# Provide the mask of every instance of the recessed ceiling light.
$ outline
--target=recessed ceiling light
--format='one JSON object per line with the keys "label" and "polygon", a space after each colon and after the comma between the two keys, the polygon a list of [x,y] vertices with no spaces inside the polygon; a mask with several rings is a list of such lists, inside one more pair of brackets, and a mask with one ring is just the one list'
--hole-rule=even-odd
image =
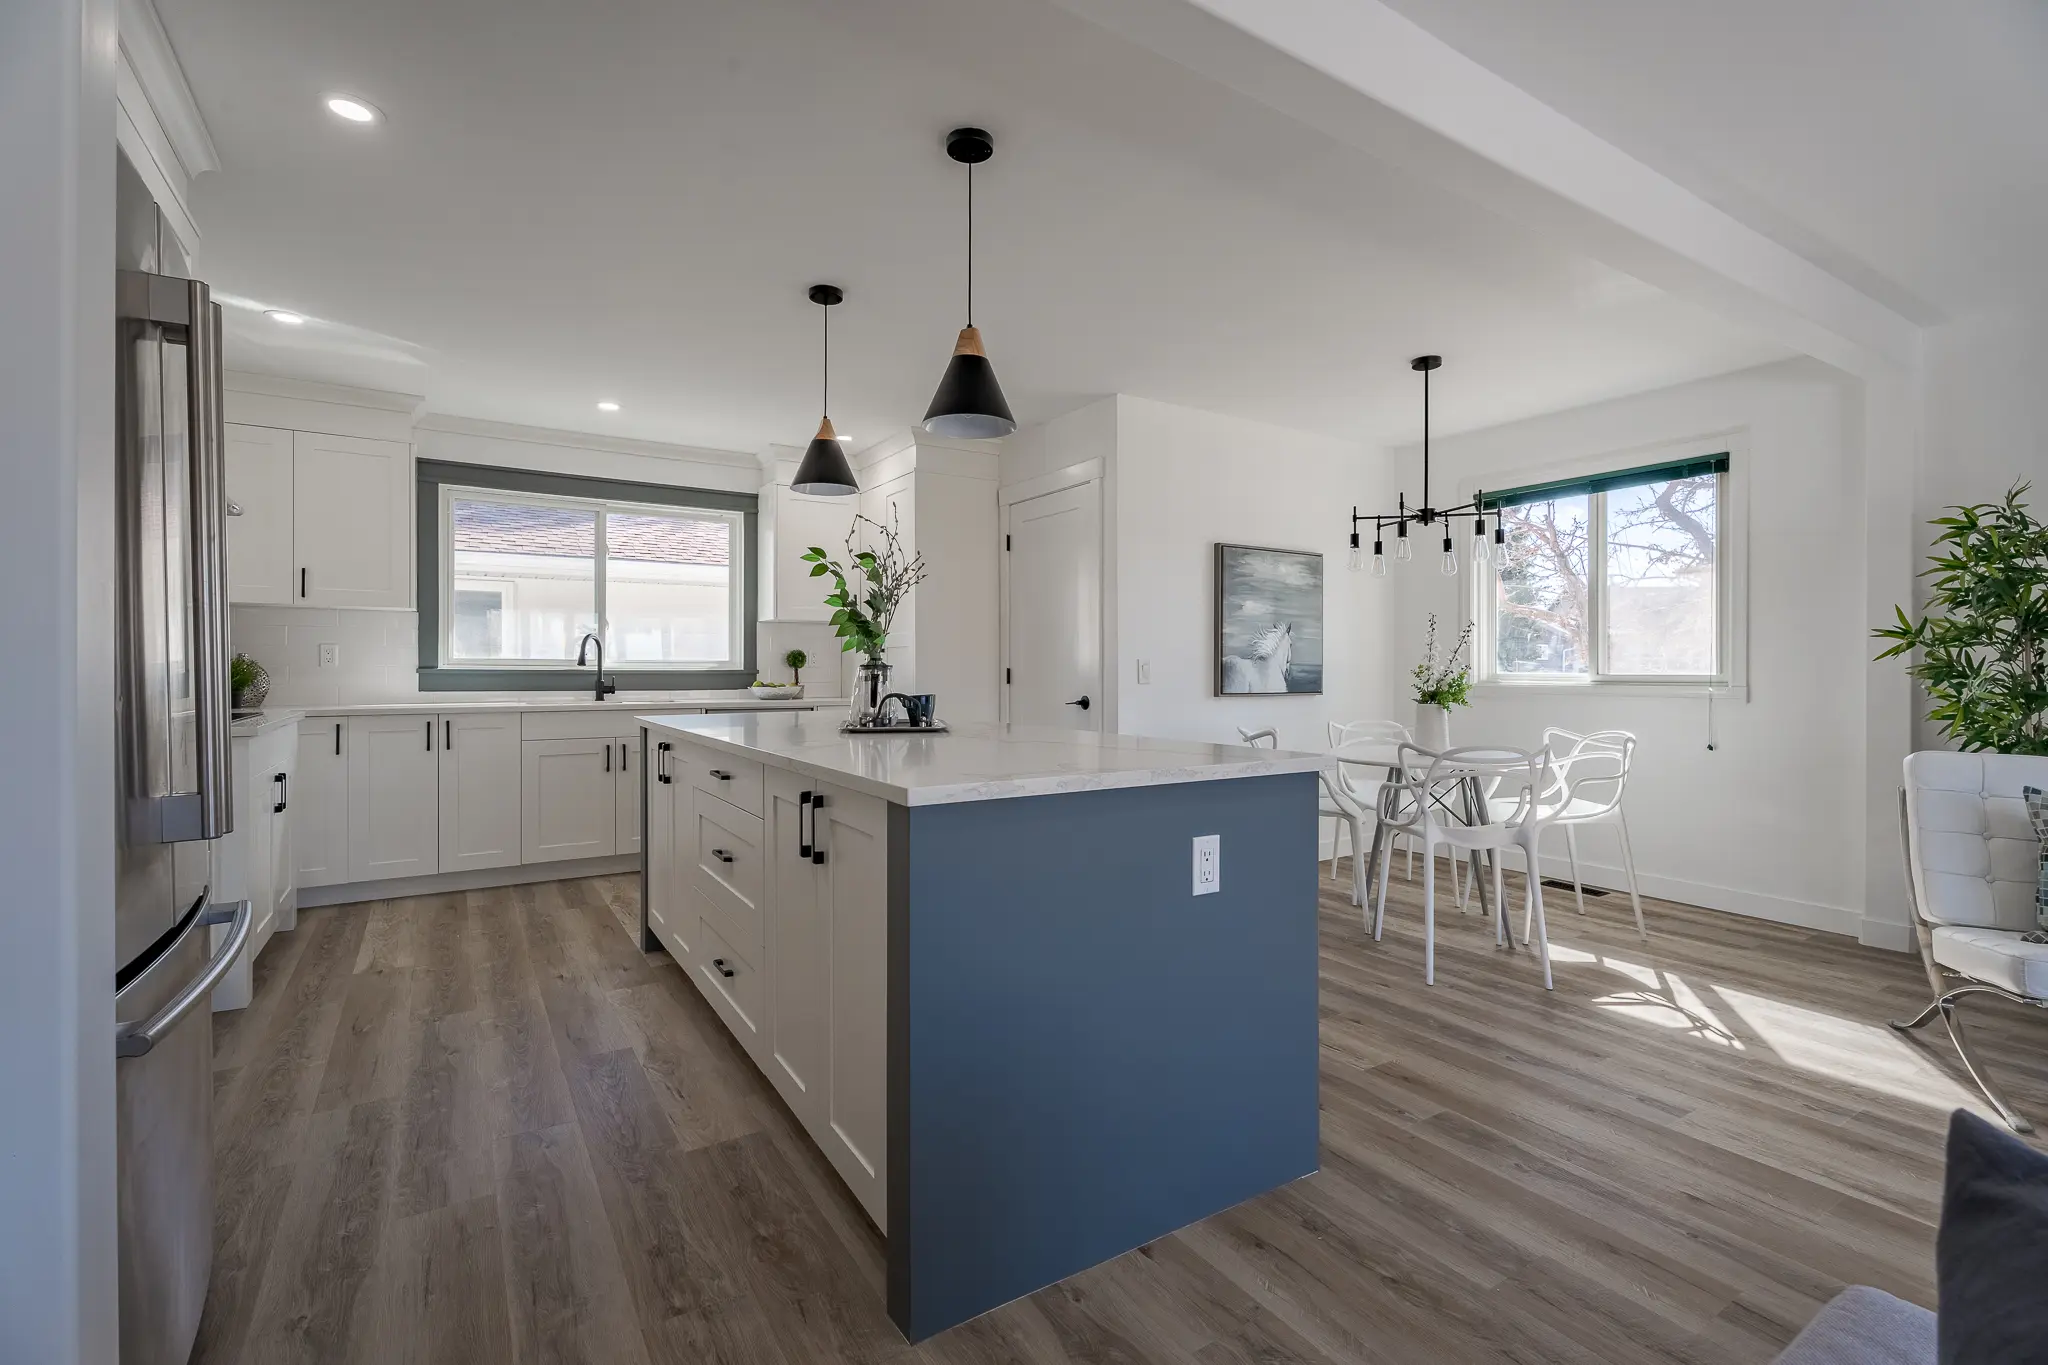
{"label": "recessed ceiling light", "polygon": [[610,400],[603,400],[596,403],[597,409],[602,412],[612,413],[620,411],[620,403]]}
{"label": "recessed ceiling light", "polygon": [[342,119],[359,124],[371,124],[381,120],[381,113],[376,107],[358,98],[338,94],[325,97],[324,103],[328,110]]}
{"label": "recessed ceiling light", "polygon": [[303,316],[287,310],[275,309],[265,310],[265,316],[282,325],[296,327],[304,324],[306,320]]}

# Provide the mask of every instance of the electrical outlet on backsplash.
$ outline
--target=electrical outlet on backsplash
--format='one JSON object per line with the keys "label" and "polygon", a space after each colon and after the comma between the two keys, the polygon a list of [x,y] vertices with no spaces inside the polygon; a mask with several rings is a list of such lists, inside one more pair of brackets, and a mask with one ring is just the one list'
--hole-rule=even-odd
{"label": "electrical outlet on backsplash", "polygon": [[[364,701],[409,699],[418,695],[418,618],[415,612],[251,606],[234,606],[229,615],[233,649],[250,654],[269,671],[272,681],[268,704],[274,707],[302,707]],[[335,664],[321,667],[322,645],[334,646]]]}

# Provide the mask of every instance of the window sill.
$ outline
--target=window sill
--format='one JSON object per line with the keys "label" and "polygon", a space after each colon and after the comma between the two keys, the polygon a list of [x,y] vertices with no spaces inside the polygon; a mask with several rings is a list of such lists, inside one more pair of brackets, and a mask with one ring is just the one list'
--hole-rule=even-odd
{"label": "window sill", "polygon": [[1550,698],[1565,696],[1680,699],[1708,697],[1741,703],[1748,702],[1747,684],[1691,681],[1658,682],[1638,681],[1550,681],[1508,682],[1489,680],[1474,683],[1471,690],[1475,696],[1494,698],[1514,696],[1539,696]]}

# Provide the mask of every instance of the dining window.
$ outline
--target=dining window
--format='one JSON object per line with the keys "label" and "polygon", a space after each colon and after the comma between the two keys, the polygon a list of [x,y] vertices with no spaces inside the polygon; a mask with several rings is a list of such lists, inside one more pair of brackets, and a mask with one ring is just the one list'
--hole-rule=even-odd
{"label": "dining window", "polygon": [[1719,454],[1486,494],[1486,506],[1500,510],[1506,555],[1479,580],[1482,677],[1502,683],[1722,683],[1730,674],[1731,600],[1725,539],[1728,455]]}
{"label": "dining window", "polygon": [[573,665],[585,632],[601,635],[608,670],[729,670],[743,666],[743,516],[735,510],[653,505],[452,485],[440,486],[440,667],[452,669],[557,669]]}

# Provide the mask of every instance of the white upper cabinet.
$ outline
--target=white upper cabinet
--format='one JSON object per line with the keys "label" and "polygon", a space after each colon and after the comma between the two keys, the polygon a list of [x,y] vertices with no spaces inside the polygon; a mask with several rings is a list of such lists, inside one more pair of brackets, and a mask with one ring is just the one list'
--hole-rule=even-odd
{"label": "white upper cabinet", "polygon": [[226,479],[228,496],[234,507],[228,520],[229,594],[232,603],[290,604],[297,588],[293,552],[293,431],[229,423],[225,428]]}
{"label": "white upper cabinet", "polygon": [[410,445],[400,442],[298,432],[293,435],[293,540],[298,580],[297,605],[361,608],[406,608],[412,606],[412,498],[413,466]]}
{"label": "white upper cabinet", "polygon": [[446,713],[439,718],[438,806],[439,870],[445,872],[512,866],[521,862],[521,716],[515,712]]}
{"label": "white upper cabinet", "polygon": [[353,882],[433,874],[439,870],[438,807],[439,736],[436,716],[416,715],[351,717],[347,724],[349,824],[349,878]]}
{"label": "white upper cabinet", "polygon": [[821,546],[835,559],[843,558],[845,542],[860,506],[858,497],[819,497],[796,493],[783,484],[762,488],[764,509],[772,500],[772,547],[770,583],[764,586],[763,615],[794,621],[828,621],[832,611],[822,601],[831,589],[827,577],[811,578],[811,566],[800,558],[811,546]]}

